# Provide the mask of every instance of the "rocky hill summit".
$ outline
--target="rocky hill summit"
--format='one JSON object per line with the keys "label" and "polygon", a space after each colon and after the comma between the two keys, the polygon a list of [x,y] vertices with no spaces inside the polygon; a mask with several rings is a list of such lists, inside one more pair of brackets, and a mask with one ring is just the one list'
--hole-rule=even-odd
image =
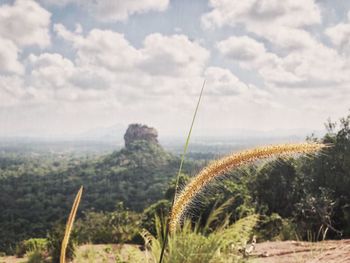
{"label": "rocky hill summit", "polygon": [[158,144],[158,133],[156,129],[145,125],[139,124],[130,124],[128,127],[124,136],[125,146],[127,148],[129,148],[132,143],[136,141],[143,140],[153,143]]}

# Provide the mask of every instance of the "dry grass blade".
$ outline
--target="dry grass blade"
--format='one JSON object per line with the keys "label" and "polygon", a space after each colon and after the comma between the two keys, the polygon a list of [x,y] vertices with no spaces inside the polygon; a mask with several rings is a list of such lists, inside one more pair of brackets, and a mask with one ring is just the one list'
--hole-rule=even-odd
{"label": "dry grass blade", "polygon": [[[184,148],[183,155],[182,153],[180,165],[176,178],[175,189],[174,195],[172,201],[171,208],[173,207],[177,194],[179,179],[182,169],[185,158],[189,144],[189,143],[191,136],[192,131],[199,107],[203,93],[206,81],[207,80],[204,80],[199,97],[199,98],[197,102],[194,114],[192,120],[189,132],[186,141]],[[167,241],[169,233],[169,230],[168,223],[165,230],[165,235],[164,239],[159,260],[159,263],[162,263],[163,258]]]}
{"label": "dry grass blade", "polygon": [[64,237],[62,241],[61,247],[60,262],[61,263],[65,263],[66,255],[66,251],[69,240],[70,234],[72,230],[73,225],[76,215],[81,198],[83,189],[83,186],[81,186],[75,198],[69,217],[67,221]]}
{"label": "dry grass blade", "polygon": [[207,186],[212,181],[216,178],[229,170],[251,163],[258,160],[275,157],[286,156],[296,154],[307,154],[316,152],[327,146],[319,143],[301,143],[299,144],[284,144],[261,147],[236,153],[215,161],[210,164],[206,167],[186,185],[182,192],[178,194],[171,211],[169,224],[170,232],[174,232],[185,210],[197,194]]}

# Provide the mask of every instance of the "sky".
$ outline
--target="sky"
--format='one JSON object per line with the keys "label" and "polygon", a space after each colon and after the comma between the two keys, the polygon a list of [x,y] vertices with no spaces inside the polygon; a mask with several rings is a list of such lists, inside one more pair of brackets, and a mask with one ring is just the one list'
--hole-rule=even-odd
{"label": "sky", "polygon": [[329,117],[334,121],[349,114],[350,104],[350,1],[338,0],[191,0],[127,0],[92,0],[24,0],[8,1],[0,0],[0,136],[41,136],[52,137],[77,135],[95,128],[134,123],[143,123],[157,128],[161,135],[182,135],[188,130],[202,84],[206,81],[204,92],[194,130],[194,134],[210,136],[230,135],[239,131],[252,130],[256,133],[277,130],[320,130]]}

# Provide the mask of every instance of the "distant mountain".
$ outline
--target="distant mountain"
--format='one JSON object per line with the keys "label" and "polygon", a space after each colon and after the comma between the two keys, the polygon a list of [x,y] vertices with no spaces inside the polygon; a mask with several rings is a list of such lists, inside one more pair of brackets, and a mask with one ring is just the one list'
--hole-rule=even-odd
{"label": "distant mountain", "polygon": [[123,142],[123,136],[125,131],[127,127],[125,125],[121,124],[115,124],[115,125],[107,127],[100,127],[92,129],[82,133],[77,136],[75,136],[76,139],[83,140],[96,140],[111,141],[116,142],[118,143]]}

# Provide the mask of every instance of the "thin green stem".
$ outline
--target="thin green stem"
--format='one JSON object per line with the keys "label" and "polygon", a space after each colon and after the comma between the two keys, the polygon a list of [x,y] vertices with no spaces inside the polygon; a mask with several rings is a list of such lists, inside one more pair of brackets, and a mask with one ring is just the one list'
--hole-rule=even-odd
{"label": "thin green stem", "polygon": [[[182,169],[185,158],[187,151],[191,135],[198,110],[201,100],[206,81],[207,80],[204,80],[199,97],[192,120],[189,132],[186,141],[182,155],[180,164],[176,179],[175,187],[175,191],[173,196],[172,201],[170,213],[174,204],[178,188],[179,179]],[[166,245],[168,240],[169,230],[169,225],[167,222],[166,226],[166,230],[161,252],[160,256],[159,263],[162,263],[164,255]]]}

